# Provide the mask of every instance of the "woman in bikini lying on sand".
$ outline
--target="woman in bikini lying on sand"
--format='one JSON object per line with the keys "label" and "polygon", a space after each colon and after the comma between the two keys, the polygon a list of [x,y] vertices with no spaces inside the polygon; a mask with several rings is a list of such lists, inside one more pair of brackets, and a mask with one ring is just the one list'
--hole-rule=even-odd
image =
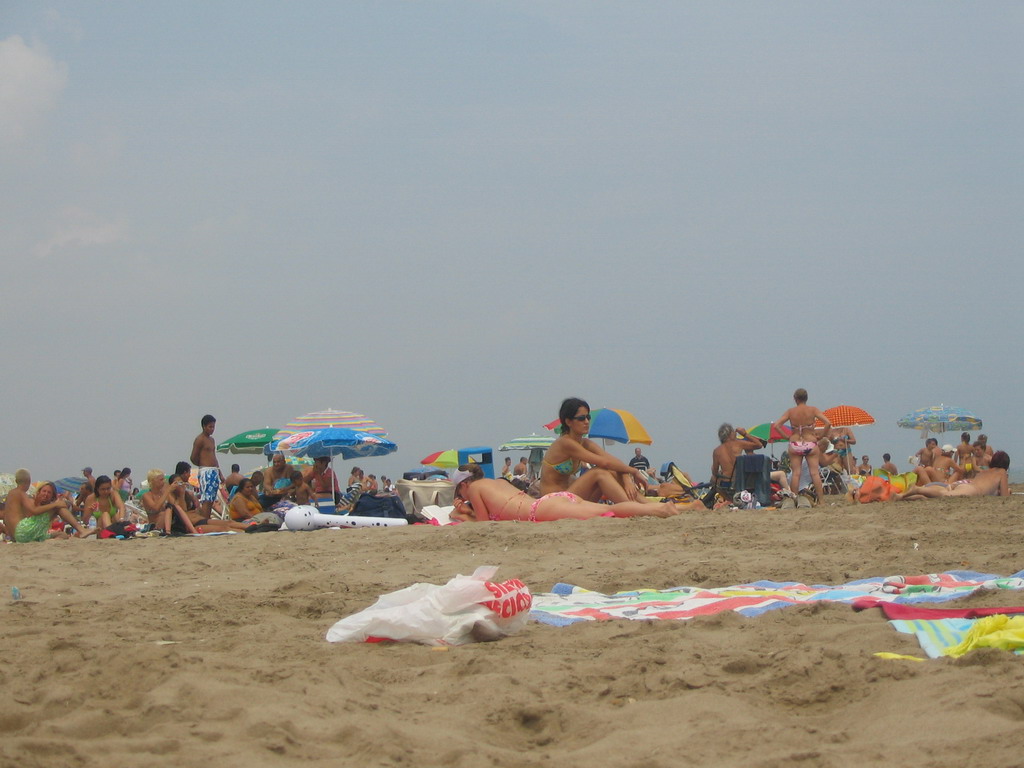
{"label": "woman in bikini lying on sand", "polygon": [[941,482],[930,483],[924,486],[916,486],[901,494],[893,494],[891,498],[895,500],[912,500],[924,498],[934,498],[972,496],[1009,496],[1008,479],[1009,457],[1005,451],[997,451],[991,457],[989,469],[979,471],[973,478],[958,480],[949,485]]}
{"label": "woman in bikini lying on sand", "polygon": [[[585,500],[595,502],[603,497],[615,503],[641,500],[647,487],[647,476],[639,469],[628,465],[605,451],[596,443],[586,437],[590,428],[590,406],[580,398],[569,398],[563,401],[559,411],[560,435],[549,447],[542,462],[540,492],[545,495],[557,492],[569,492]],[[576,477],[582,463],[586,463],[593,468]]]}
{"label": "woman in bikini lying on sand", "polygon": [[690,505],[677,505],[670,503],[653,503],[626,501],[610,505],[589,502],[570,492],[558,491],[536,499],[521,491],[507,481],[484,478],[479,465],[463,465],[453,474],[452,481],[455,486],[455,510],[451,515],[453,520],[474,521],[549,521],[565,519],[587,519],[604,516],[625,517],[645,516],[670,517],[679,514],[683,509],[694,508],[705,509],[702,502],[697,501]]}
{"label": "woman in bikini lying on sand", "polygon": [[817,443],[818,438],[814,430],[816,418],[824,423],[826,435],[831,428],[831,422],[818,408],[807,405],[808,394],[805,389],[799,388],[794,393],[795,406],[790,408],[772,425],[771,430],[780,430],[781,425],[788,421],[792,429],[788,450],[791,462],[792,473],[790,483],[793,494],[798,494],[801,475],[802,463],[805,459],[815,489],[818,504],[822,503],[824,492],[819,470],[819,451]]}

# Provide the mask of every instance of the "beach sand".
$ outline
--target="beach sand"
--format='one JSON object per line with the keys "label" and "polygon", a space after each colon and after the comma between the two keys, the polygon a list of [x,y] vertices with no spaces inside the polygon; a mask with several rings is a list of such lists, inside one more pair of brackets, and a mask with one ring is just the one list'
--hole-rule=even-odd
{"label": "beach sand", "polygon": [[[333,622],[415,582],[441,583],[486,563],[500,566],[499,579],[520,578],[538,594],[563,581],[605,592],[686,585],[721,587],[762,579],[836,585],[856,578],[967,569],[1007,576],[1024,568],[1020,528],[1024,496],[794,510],[690,513],[674,518],[528,524],[506,523],[113,541],[64,541],[0,547],[4,651],[0,674],[0,766],[196,766],[225,768],[291,764],[339,766],[715,766],[1019,765],[1024,711],[1024,659],[996,649],[922,663],[874,658],[878,650],[924,656],[913,636],[896,633],[877,611],[822,604],[774,611],[754,619],[729,613],[682,622],[594,622],[559,628],[531,622],[520,633],[496,642],[441,649],[409,644],[328,644],[323,637]],[[975,595],[954,605],[1024,605],[1024,592]],[[19,602],[7,597],[11,585],[22,591]]]}

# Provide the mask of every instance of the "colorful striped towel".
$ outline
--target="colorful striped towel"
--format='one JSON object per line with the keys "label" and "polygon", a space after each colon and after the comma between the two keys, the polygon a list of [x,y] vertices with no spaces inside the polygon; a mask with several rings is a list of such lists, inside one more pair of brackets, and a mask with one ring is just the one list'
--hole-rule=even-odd
{"label": "colorful striped towel", "polygon": [[721,588],[681,587],[665,590],[639,590],[606,594],[594,592],[570,584],[556,584],[550,593],[535,594],[531,616],[536,620],[550,625],[563,626],[582,621],[617,619],[646,620],[683,620],[730,610],[752,617],[779,608],[822,601],[852,604],[859,599],[874,598],[878,601],[897,603],[935,603],[966,596],[982,589],[1024,590],[1024,571],[1005,577],[968,571],[952,571],[946,573],[917,576],[873,577],[835,586],[766,581]]}

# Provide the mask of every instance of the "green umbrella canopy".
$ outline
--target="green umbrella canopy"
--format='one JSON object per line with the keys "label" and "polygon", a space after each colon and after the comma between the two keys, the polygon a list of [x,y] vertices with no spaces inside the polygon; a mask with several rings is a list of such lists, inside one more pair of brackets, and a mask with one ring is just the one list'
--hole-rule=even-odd
{"label": "green umbrella canopy", "polygon": [[250,430],[236,435],[218,444],[216,450],[220,453],[243,454],[262,454],[264,446],[271,441],[278,429],[266,428]]}

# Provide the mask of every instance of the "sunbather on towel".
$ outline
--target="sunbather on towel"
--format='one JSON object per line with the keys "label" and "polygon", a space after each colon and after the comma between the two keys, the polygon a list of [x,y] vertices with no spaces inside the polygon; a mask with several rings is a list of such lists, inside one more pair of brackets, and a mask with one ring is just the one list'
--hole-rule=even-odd
{"label": "sunbather on towel", "polygon": [[[564,400],[559,411],[560,435],[549,447],[542,462],[540,492],[545,495],[557,492],[570,492],[585,500],[595,502],[605,498],[615,503],[642,500],[647,488],[647,478],[640,468],[630,466],[605,451],[594,441],[587,438],[590,427],[590,406],[578,397]],[[584,462],[592,467],[577,478],[577,473]]]}
{"label": "sunbather on towel", "polygon": [[952,485],[939,482],[924,486],[914,486],[904,493],[891,495],[892,500],[911,500],[925,498],[937,498],[958,496],[1009,496],[1008,479],[1009,458],[1007,452],[997,451],[992,456],[989,469],[979,471],[974,478],[955,481]]}
{"label": "sunbather on towel", "polygon": [[831,422],[818,408],[807,405],[808,393],[804,388],[798,388],[793,395],[795,406],[788,409],[772,426],[771,430],[778,430],[787,420],[792,428],[788,450],[792,467],[791,484],[791,491],[795,494],[799,493],[799,485],[801,474],[801,464],[806,461],[812,479],[819,504],[824,497],[824,491],[819,472],[819,456],[818,437],[815,433],[815,419],[823,422],[826,432],[831,429]]}
{"label": "sunbather on towel", "polygon": [[676,515],[685,509],[704,509],[703,503],[698,501],[682,505],[667,503],[649,503],[637,501],[627,501],[609,505],[589,502],[568,491],[558,491],[536,499],[521,491],[507,481],[484,478],[479,465],[463,465],[453,474],[452,481],[455,486],[455,508],[451,518],[466,521],[495,521],[510,520],[539,522],[566,519],[589,519],[602,516],[617,517],[651,516],[668,517]]}

